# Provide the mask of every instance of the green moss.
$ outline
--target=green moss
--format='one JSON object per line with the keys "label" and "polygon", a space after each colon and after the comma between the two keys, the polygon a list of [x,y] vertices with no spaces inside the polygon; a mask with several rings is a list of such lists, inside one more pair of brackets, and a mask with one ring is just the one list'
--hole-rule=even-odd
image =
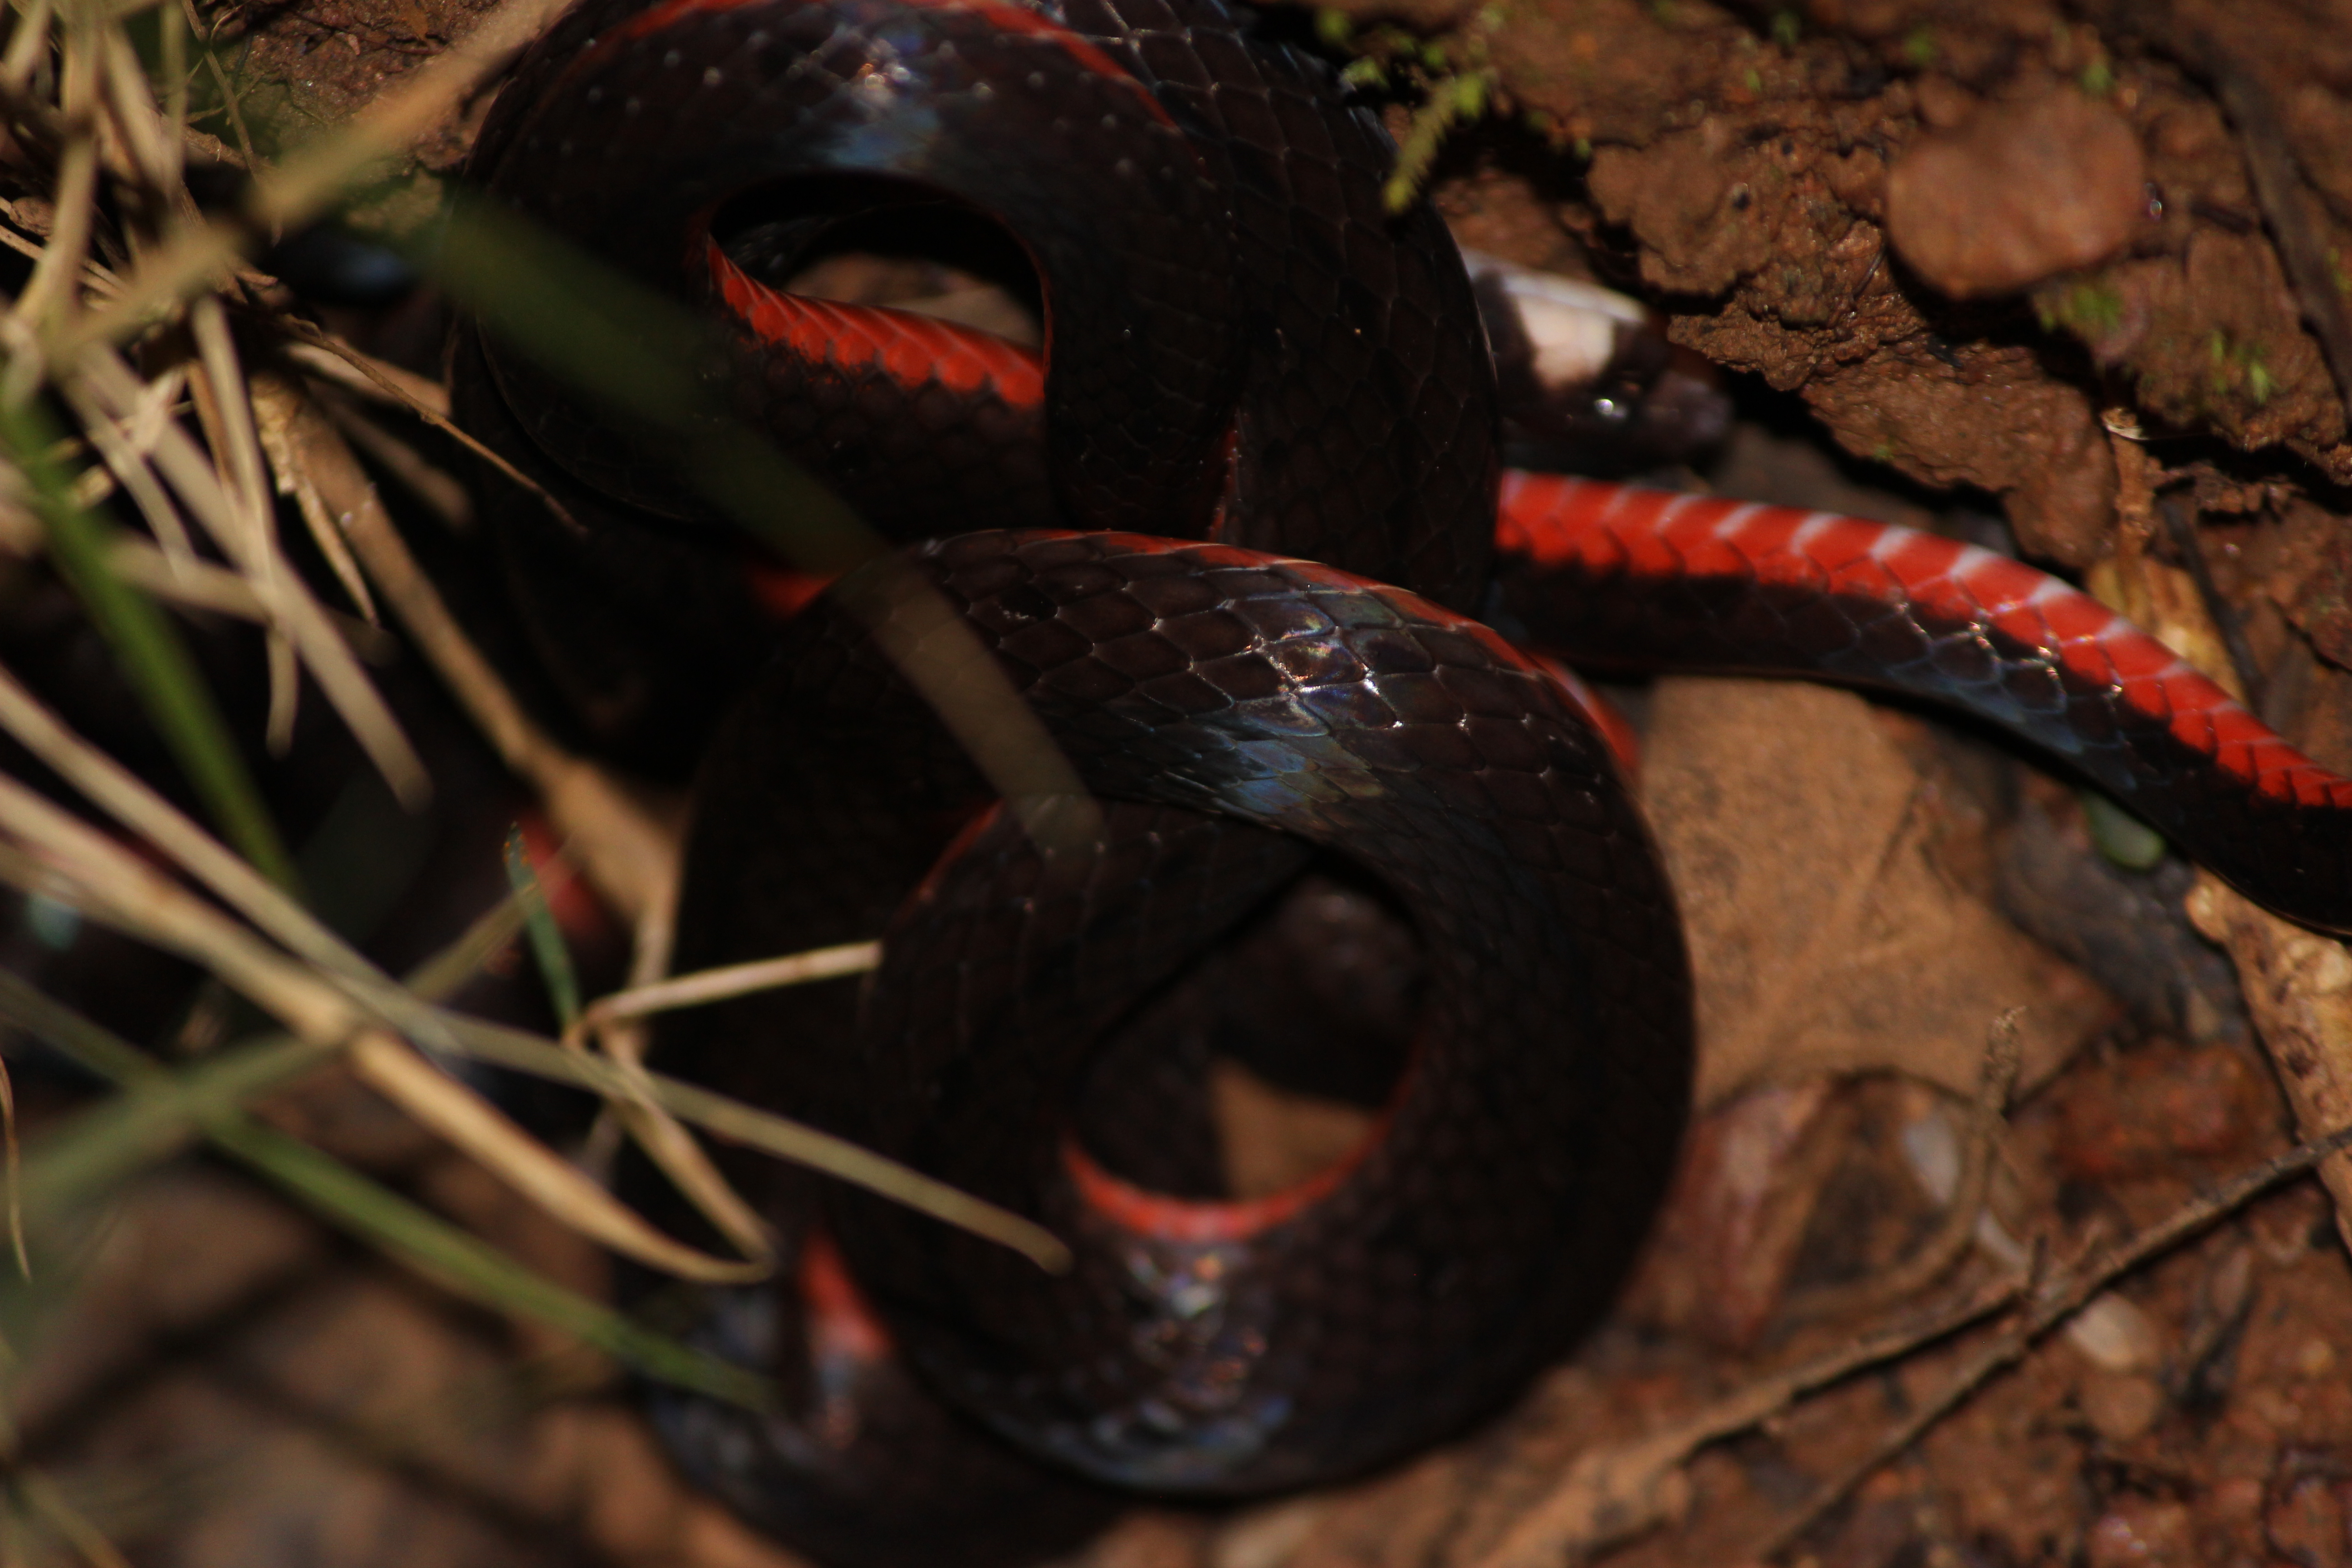
{"label": "green moss", "polygon": [[1924,68],[1933,65],[1938,55],[1938,49],[1931,29],[1924,26],[1914,28],[1906,37],[1901,47],[1905,58],[1916,68]]}
{"label": "green moss", "polygon": [[2123,308],[2122,295],[2115,286],[2099,279],[2084,279],[2071,282],[2054,293],[2045,290],[2036,298],[2034,309],[2044,331],[2067,330],[2088,342],[2109,337],[2120,328]]}
{"label": "green moss", "polygon": [[[1493,109],[1499,76],[1488,60],[1488,41],[1507,19],[1504,5],[1488,3],[1473,15],[1468,26],[1444,39],[1425,39],[1388,23],[1359,34],[1318,16],[1318,31],[1328,42],[1337,38],[1357,53],[1343,69],[1341,79],[1351,86],[1419,90],[1422,98],[1400,140],[1396,165],[1383,189],[1383,200],[1391,212],[1401,212],[1415,202],[1447,135],[1458,126],[1480,120]],[[1528,127],[1547,135],[1553,133],[1549,121],[1529,112]]]}
{"label": "green moss", "polygon": [[2268,368],[2264,351],[2260,343],[2234,341],[2224,330],[2215,329],[2210,335],[2207,343],[2211,391],[2218,396],[2226,396],[2242,390],[2258,409],[2265,405],[2280,387],[2276,377]]}
{"label": "green moss", "polygon": [[2084,92],[2093,97],[2105,97],[2115,87],[2116,78],[2112,63],[2102,54],[2095,58],[2079,73],[2078,83]]}
{"label": "green moss", "polygon": [[1769,25],[1769,35],[1773,42],[1785,48],[1794,47],[1801,37],[1802,24],[1800,14],[1792,8],[1784,8],[1775,12]]}

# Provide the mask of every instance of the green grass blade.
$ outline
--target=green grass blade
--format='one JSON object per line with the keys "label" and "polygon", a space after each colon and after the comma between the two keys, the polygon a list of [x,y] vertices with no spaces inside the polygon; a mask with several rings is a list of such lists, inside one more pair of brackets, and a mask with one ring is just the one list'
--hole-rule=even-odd
{"label": "green grass blade", "polygon": [[266,1175],[325,1218],[411,1264],[461,1294],[500,1312],[531,1318],[562,1330],[653,1378],[754,1409],[772,1404],[772,1385],[757,1374],[637,1325],[625,1316],[535,1273],[470,1234],[375,1183],[340,1161],[239,1114],[215,1120],[206,1130],[213,1142]]}
{"label": "green grass blade", "polygon": [[576,1023],[581,1013],[580,988],[566,943],[532,862],[520,826],[510,827],[504,844],[504,863],[509,882],[520,905],[529,941],[561,1028],[568,1034]]}
{"label": "green grass blade", "polygon": [[335,1053],[278,1035],[241,1044],[176,1074],[145,1053],[53,1000],[17,975],[0,969],[0,1018],[50,1045],[79,1066],[124,1089],[35,1140],[24,1163],[23,1194],[29,1224],[80,1207],[151,1165],[181,1152],[199,1136],[205,1122],[312,1069]]}
{"label": "green grass blade", "polygon": [[299,891],[294,866],[212,694],[180,634],[152,599],[121,578],[109,563],[117,527],[73,500],[68,477],[53,455],[59,436],[37,405],[29,402],[13,408],[0,407],[0,444],[29,482],[32,505],[45,525],[52,559],[107,640],[152,721],[226,838],[258,869],[289,891]]}

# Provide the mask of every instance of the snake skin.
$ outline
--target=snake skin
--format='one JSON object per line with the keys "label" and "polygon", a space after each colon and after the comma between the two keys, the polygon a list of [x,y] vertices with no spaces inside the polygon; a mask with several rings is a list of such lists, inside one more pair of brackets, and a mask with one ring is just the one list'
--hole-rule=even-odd
{"label": "snake skin", "polygon": [[[1055,1227],[1077,1251],[1066,1278],[861,1195],[722,1154],[774,1220],[795,1289],[714,1293],[688,1337],[777,1373],[785,1406],[763,1415],[656,1390],[656,1423],[686,1468],[762,1526],[835,1563],[1014,1562],[1072,1542],[1110,1506],[1090,1481],[1180,1495],[1243,1495],[1355,1474],[1442,1436],[1507,1398],[1604,1306],[1661,1192],[1688,1083],[1689,983],[1670,889],[1586,709],[1538,664],[1461,613],[1476,605],[1580,659],[1800,670],[1898,687],[1975,709],[2069,758],[2261,900],[2325,924],[2347,916],[2344,818],[2352,793],[2081,595],[2011,562],[1876,525],[1510,475],[1496,534],[1494,380],[1462,264],[1431,211],[1383,212],[1389,142],[1315,60],[1261,39],[1214,0],[1069,0],[1060,7],[891,0],[587,0],[525,59],[486,127],[472,170],[493,196],[719,323],[709,370],[738,410],[895,538],[931,538],[902,563],[943,592],[1102,801],[1104,837],[1066,843],[1005,813],[850,615],[802,584],[765,587],[698,511],[684,475],[488,335],[460,334],[455,375],[460,414],[590,525],[573,537],[530,505],[492,509],[517,613],[573,717],[604,750],[645,766],[703,757],[676,960],[687,969],[886,933],[886,963],[870,981],[738,999],[664,1026],[667,1067],[850,1135]],[[1205,1199],[1197,1140],[1171,1097],[1161,1152],[1107,1167],[1073,1131],[1081,1100],[1118,1107],[1128,1150],[1192,1058],[1097,1093],[1087,1074],[1160,1046],[1138,1013],[1297,879],[1314,845],[1370,874],[1412,917],[1424,971],[1405,1067],[1364,1144],[1307,1183],[1248,1203]],[[814,218],[873,197],[877,176],[991,216],[1035,264],[1051,329],[1046,356],[902,312],[828,305],[781,291]],[[640,1183],[658,1218],[692,1228],[678,1201]]]}
{"label": "snake skin", "polygon": [[1501,506],[1499,601],[1525,636],[1588,666],[1664,664],[1821,675],[1912,693],[1973,712],[2026,739],[2090,779],[2233,886],[2282,914],[2334,931],[2352,930],[2352,783],[2307,758],[2167,647],[2065,583],[1985,550],[1909,530],[1820,513],[1547,476],[1511,475]]}

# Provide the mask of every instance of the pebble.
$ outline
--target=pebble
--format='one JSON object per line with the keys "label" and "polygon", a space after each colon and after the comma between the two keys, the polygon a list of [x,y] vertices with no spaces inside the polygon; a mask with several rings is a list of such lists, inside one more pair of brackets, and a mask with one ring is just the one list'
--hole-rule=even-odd
{"label": "pebble", "polygon": [[1904,153],[1890,171],[1886,209],[1887,234],[1904,262],[1934,287],[1953,298],[2015,292],[2062,272],[2094,266],[2118,252],[2148,220],[2144,153],[2131,125],[2113,108],[2067,87],[2022,103],[1990,104],[1955,131],[1925,133]]}

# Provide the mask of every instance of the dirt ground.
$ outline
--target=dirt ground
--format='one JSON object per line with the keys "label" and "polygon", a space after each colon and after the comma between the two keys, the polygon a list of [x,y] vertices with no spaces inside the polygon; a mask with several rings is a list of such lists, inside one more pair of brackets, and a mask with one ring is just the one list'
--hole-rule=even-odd
{"label": "dirt ground", "polygon": [[[1454,1444],[1357,1485],[1232,1510],[1137,1509],[1073,1562],[1097,1568],[1527,1568],[1591,1558],[1628,1568],[1772,1560],[1822,1568],[2352,1564],[2352,1227],[2308,1173],[2238,1204],[2026,1333],[2018,1325],[2114,1248],[2352,1110],[2326,1069],[2280,1071],[2292,1042],[2352,1056],[2320,1023],[2352,983],[2172,859],[2125,869],[2095,805],[1981,732],[1919,710],[1806,686],[1680,678],[1612,689],[1644,736],[1642,786],[1674,872],[1701,973],[1701,1109],[1675,1196],[1615,1318],[1507,1415]],[[1408,141],[1456,82],[1482,78],[1481,110],[1437,151],[1433,193],[1465,245],[1614,286],[1654,308],[1673,342],[1714,364],[1738,416],[1722,447],[1657,476],[1718,493],[1849,511],[1999,544],[2079,580],[2242,689],[2264,717],[2326,763],[2352,772],[2352,6],[2342,0],[1834,0],[1720,7],[1690,0],[1342,0],[1322,30],[1383,64]],[[20,1449],[110,1541],[79,1545],[88,1562],[224,1568],[572,1563],[763,1568],[797,1562],[687,1489],[656,1452],[614,1368],[558,1336],[495,1320],[331,1231],[226,1167],[188,1159],[142,1181],[48,1300],[14,1396]],[[209,130],[261,149],[341,119],[461,32],[480,6],[440,0],[296,0],[206,14],[248,95]],[[601,1257],[350,1081],[323,1079],[268,1113],[582,1290],[607,1289]],[[449,907],[497,886],[496,826],[517,804],[487,781],[466,823],[445,822]],[[1276,1165],[1314,1118],[1244,1084],[1225,1108],[1230,1160]],[[428,201],[478,116],[444,128],[375,201],[382,222]],[[1995,1019],[2017,1007],[2018,1086],[1996,1127],[1975,1106]],[[406,318],[352,323],[429,373],[431,333]],[[1832,1377],[1784,1377],[1884,1335],[1886,1353]],[[32,1079],[27,1121],[67,1108],[77,1091]],[[38,1499],[22,1499],[15,1552],[43,1551]]]}

